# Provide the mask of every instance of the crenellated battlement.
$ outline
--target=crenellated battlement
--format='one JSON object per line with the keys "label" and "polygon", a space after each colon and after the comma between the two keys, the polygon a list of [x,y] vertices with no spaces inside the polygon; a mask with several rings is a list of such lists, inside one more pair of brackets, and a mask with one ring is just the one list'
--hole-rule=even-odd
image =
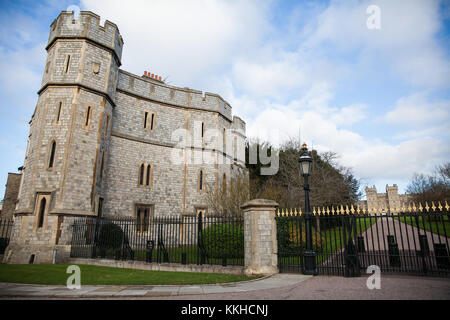
{"label": "crenellated battlement", "polygon": [[367,193],[372,194],[376,194],[377,192],[376,188],[375,186],[371,187],[366,186],[365,191],[367,195]]}
{"label": "crenellated battlement", "polygon": [[397,193],[398,191],[398,186],[395,184],[393,184],[393,186],[386,185],[386,190],[387,194],[388,192],[392,192]]}
{"label": "crenellated battlement", "polygon": [[119,32],[117,25],[107,20],[105,21],[104,26],[100,25],[100,16],[97,15],[89,11],[81,11],[78,16],[78,19],[74,20],[74,13],[71,11],[62,11],[58,17],[53,22],[50,26],[50,32],[47,49],[53,44],[56,39],[79,38],[83,38],[88,39],[104,47],[113,51],[120,65],[123,45],[123,40]]}
{"label": "crenellated battlement", "polygon": [[240,133],[245,136],[246,128],[246,124],[241,118],[237,116],[233,116],[232,129],[236,130],[235,131]]}
{"label": "crenellated battlement", "polygon": [[143,76],[141,77],[123,70],[119,70],[119,79],[117,89],[142,98],[171,105],[187,108],[205,110],[218,112],[231,122],[233,121],[232,114],[232,107],[218,94],[200,91],[188,88],[182,88],[171,86],[159,81]]}

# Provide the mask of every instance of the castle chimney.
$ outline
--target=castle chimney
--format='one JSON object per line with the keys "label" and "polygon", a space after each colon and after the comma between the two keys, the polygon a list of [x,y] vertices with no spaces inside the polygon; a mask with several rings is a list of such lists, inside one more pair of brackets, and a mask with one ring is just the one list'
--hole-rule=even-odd
{"label": "castle chimney", "polygon": [[147,76],[147,71],[144,71],[144,76]]}
{"label": "castle chimney", "polygon": [[162,77],[160,75],[159,77],[159,81],[162,81]]}

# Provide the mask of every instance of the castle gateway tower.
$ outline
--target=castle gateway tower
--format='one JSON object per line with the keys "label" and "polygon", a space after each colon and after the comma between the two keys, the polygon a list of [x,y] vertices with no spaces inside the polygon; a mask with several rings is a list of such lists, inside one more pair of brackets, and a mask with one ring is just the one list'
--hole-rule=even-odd
{"label": "castle gateway tower", "polygon": [[[108,217],[126,216],[140,219],[144,216],[191,215],[208,211],[204,186],[223,184],[238,172],[245,172],[245,122],[231,113],[231,107],[220,95],[167,85],[158,77],[148,74],[138,76],[120,69],[123,41],[117,26],[108,21],[101,27],[99,15],[82,11],[75,20],[72,12],[63,11],[51,25],[41,89],[36,107],[30,122],[30,131],[18,197],[14,215],[14,230],[3,261],[7,263],[50,263],[57,248],[58,262],[63,262],[70,252],[71,231],[70,226],[76,218],[101,216]],[[180,145],[179,140],[196,142],[192,145]]]}

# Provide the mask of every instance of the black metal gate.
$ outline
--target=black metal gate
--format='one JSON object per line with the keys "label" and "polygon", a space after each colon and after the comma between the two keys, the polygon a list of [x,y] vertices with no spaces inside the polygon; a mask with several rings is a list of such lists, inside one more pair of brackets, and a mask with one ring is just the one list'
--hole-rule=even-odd
{"label": "black metal gate", "polygon": [[302,216],[298,215],[293,215],[289,216],[276,216],[278,251],[278,267],[280,272],[297,273],[303,273],[303,255],[305,239],[305,230]]}
{"label": "black metal gate", "polygon": [[[329,210],[327,209],[315,214],[313,218],[312,236],[313,240],[313,248],[316,254],[316,264],[319,274],[351,277],[364,275],[369,266],[376,266],[384,273],[442,276],[446,277],[450,276],[450,266],[449,249],[450,227],[449,212],[445,210],[436,210],[432,212],[405,212],[393,215],[385,214],[358,215],[350,212]],[[290,213],[277,216],[278,262],[280,272],[303,272],[306,231],[303,215],[297,215]]]}
{"label": "black metal gate", "polygon": [[12,218],[0,218],[0,255],[4,254],[6,249],[9,244],[12,231],[13,227],[13,222]]}

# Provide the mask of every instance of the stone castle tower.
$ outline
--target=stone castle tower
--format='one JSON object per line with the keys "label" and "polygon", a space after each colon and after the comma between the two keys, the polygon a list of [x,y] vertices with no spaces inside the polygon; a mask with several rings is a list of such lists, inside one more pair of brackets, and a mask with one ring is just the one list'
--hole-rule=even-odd
{"label": "stone castle tower", "polygon": [[383,211],[386,213],[392,213],[400,207],[404,203],[408,201],[408,195],[404,195],[398,194],[398,187],[395,183],[393,186],[386,185],[386,193],[378,193],[375,186],[365,188],[366,196],[366,207],[369,211],[376,210]]}
{"label": "stone castle tower", "polygon": [[[240,118],[231,116],[231,106],[217,94],[170,86],[157,78],[132,74],[120,69],[123,43],[118,27],[108,20],[101,26],[99,16],[91,12],[81,11],[76,21],[72,12],[63,11],[51,25],[47,51],[47,57],[37,104],[30,122],[30,131],[16,208],[14,213],[15,221],[12,239],[5,256],[5,263],[26,263],[31,260],[38,263],[51,262],[54,248],[64,257],[70,249],[70,225],[75,218],[98,216],[136,216],[136,212],[152,215],[178,215],[195,214],[199,210],[207,210],[204,192],[206,182],[221,183],[240,170],[245,170],[245,154],[242,148],[245,137],[245,124]],[[172,138],[174,130],[185,129],[187,136],[199,128],[197,124],[201,124],[201,145],[196,147],[215,161],[209,164],[185,161],[173,163],[173,155],[177,148]],[[223,133],[223,137],[212,137],[213,142],[223,142],[223,148],[218,148],[204,141],[204,132],[210,129]],[[182,157],[188,158],[186,151]]]}

